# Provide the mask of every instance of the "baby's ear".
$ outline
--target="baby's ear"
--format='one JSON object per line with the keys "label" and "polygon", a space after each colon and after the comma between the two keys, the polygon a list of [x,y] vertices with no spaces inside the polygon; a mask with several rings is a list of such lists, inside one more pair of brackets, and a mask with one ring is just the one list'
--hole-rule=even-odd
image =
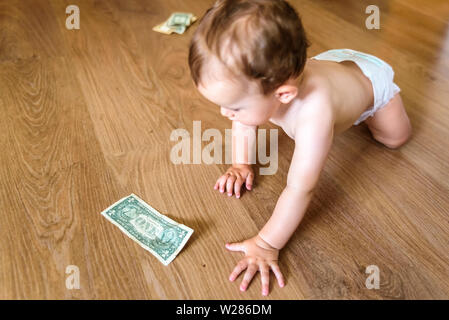
{"label": "baby's ear", "polygon": [[282,103],[285,104],[289,103],[297,96],[298,92],[298,90],[296,86],[292,85],[281,85],[276,91],[275,95],[278,100]]}

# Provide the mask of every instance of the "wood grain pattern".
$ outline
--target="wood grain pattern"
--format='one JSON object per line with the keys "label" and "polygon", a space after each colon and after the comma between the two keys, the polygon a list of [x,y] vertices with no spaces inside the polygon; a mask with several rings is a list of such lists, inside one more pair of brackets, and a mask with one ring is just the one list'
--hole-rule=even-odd
{"label": "wood grain pattern", "polygon": [[[216,128],[223,132],[231,123],[220,116],[219,109],[197,92],[190,78],[187,62],[187,49],[195,24],[183,35],[166,36],[150,30],[175,11],[189,11],[201,16],[213,1],[152,1],[124,0],[102,1],[79,0],[81,30],[67,30],[65,8],[74,1],[34,1],[0,0],[0,165],[0,299],[386,299],[447,299],[449,294],[449,130],[447,124],[449,120],[449,6],[446,0],[434,0],[431,4],[423,0],[337,1],[290,0],[300,13],[311,41],[310,56],[331,48],[349,48],[377,55],[392,65],[414,130],[412,140],[398,150],[390,150],[373,140],[365,125],[356,126],[336,137],[316,192],[304,220],[280,256],[280,263],[288,284],[282,289],[272,282],[268,298],[260,296],[260,275],[256,276],[246,293],[240,293],[237,284],[226,279],[241,255],[227,252],[223,244],[254,236],[268,219],[284,186],[294,143],[281,131],[279,137],[279,168],[276,175],[257,177],[255,189],[239,199],[225,197],[212,189],[214,184],[227,165],[173,165],[170,160],[170,150],[175,143],[168,140],[173,129],[185,128],[192,134],[193,120],[201,120],[202,130]],[[133,192],[169,217],[194,229],[194,233],[184,249],[170,265],[165,267],[101,216],[100,212],[118,199]],[[381,30],[366,30],[365,7],[376,3],[381,10]],[[69,264],[80,268],[81,290],[67,290],[65,270]],[[380,267],[380,290],[367,290],[365,267],[374,264]],[[269,123],[261,128],[277,128]]]}

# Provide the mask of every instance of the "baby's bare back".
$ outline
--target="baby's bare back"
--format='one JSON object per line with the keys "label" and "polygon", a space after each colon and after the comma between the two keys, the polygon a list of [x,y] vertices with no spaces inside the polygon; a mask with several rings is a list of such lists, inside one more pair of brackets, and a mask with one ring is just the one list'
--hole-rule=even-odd
{"label": "baby's bare back", "polygon": [[309,59],[306,64],[304,71],[304,75],[300,85],[298,97],[289,105],[279,109],[276,115],[272,118],[273,122],[279,125],[293,138],[294,126],[300,125],[302,115],[309,117],[310,113],[314,110],[319,109],[316,116],[324,117],[327,113],[331,113],[334,120],[334,134],[338,134],[350,128],[363,112],[373,106],[374,98],[371,81],[365,76],[357,65],[350,61],[344,61],[339,63],[331,61]]}

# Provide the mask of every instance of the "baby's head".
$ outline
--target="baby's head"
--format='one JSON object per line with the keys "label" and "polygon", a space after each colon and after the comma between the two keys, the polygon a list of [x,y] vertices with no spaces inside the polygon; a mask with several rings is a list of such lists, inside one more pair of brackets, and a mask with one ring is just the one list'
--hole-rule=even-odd
{"label": "baby's head", "polygon": [[285,0],[219,0],[203,16],[190,44],[189,63],[192,77],[200,93],[208,99],[220,106],[222,115],[249,125],[259,125],[267,122],[279,105],[289,103],[297,95],[297,88],[294,81],[302,73],[306,60],[306,52],[309,45],[300,19],[297,13]]}

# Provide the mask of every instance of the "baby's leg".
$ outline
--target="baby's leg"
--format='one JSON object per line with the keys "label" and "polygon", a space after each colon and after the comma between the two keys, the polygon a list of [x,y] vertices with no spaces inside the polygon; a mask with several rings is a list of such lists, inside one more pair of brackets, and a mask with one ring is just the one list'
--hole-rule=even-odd
{"label": "baby's leg", "polygon": [[374,138],[375,139],[388,147],[394,149],[399,147],[409,140],[412,131],[410,121],[406,113],[400,94],[398,93],[392,98],[388,104],[376,112],[372,117],[368,117],[365,121]]}

